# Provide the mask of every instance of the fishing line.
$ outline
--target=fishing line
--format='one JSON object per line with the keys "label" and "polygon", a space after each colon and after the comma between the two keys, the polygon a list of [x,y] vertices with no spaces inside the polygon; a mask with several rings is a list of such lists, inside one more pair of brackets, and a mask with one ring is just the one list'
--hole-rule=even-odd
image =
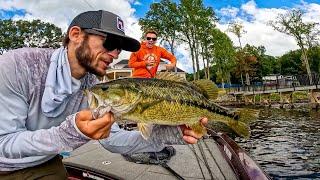
{"label": "fishing line", "polygon": [[[198,143],[200,144],[198,146],[201,154],[205,163],[205,165],[212,179],[214,179],[213,174],[210,167],[206,157],[205,153],[201,144],[202,143]],[[203,139],[200,141],[201,142],[205,143]]]}
{"label": "fishing line", "polygon": [[[195,150],[194,145],[189,145],[188,146],[192,152],[193,152],[195,156],[199,167],[202,175],[204,180],[205,178],[205,176],[203,170],[201,166],[200,161],[202,161],[198,155],[197,154]],[[190,147],[192,146],[192,148]]]}
{"label": "fishing line", "polygon": [[[214,161],[217,165],[218,168],[222,175],[223,175],[224,179],[226,179],[226,178],[220,167],[217,162],[217,161],[211,151],[209,151],[210,154]],[[205,141],[204,143],[207,149],[208,148],[209,150],[209,147],[207,143]]]}
{"label": "fishing line", "polygon": [[[225,180],[226,178],[220,167],[217,162],[217,161],[214,157],[214,156],[210,150],[209,152],[211,155],[213,159],[217,165],[217,166],[224,178]],[[218,134],[212,129],[207,127],[206,127],[205,128],[207,129],[216,135]],[[205,144],[208,149],[208,146],[205,142]]]}

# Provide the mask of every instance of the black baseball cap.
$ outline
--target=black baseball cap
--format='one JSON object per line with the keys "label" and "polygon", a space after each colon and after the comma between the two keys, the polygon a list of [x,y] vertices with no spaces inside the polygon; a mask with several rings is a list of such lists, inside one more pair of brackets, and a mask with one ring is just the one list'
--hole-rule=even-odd
{"label": "black baseball cap", "polygon": [[90,11],[84,12],[78,15],[74,18],[69,26],[67,33],[68,33],[71,27],[76,26],[77,26],[83,29],[87,32],[91,34],[101,35],[107,37],[109,33],[110,34],[114,36],[116,36],[122,39],[121,48],[124,50],[134,52],[139,50],[140,48],[140,42],[135,39],[125,35],[124,28],[124,23],[120,17],[113,13],[107,11],[101,10],[97,11]]}

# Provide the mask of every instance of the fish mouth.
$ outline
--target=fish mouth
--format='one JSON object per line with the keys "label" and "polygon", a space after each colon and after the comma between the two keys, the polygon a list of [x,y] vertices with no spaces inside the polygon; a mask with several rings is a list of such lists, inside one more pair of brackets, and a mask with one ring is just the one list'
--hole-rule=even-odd
{"label": "fish mouth", "polygon": [[93,99],[97,100],[97,106],[95,107],[90,107],[93,108],[97,113],[98,114],[104,114],[106,111],[111,112],[116,116],[119,117],[124,114],[128,113],[137,107],[137,106],[141,101],[143,99],[142,94],[143,93],[139,91],[138,95],[133,99],[131,103],[125,104],[116,104],[111,101],[107,99],[106,100],[102,100],[98,95],[92,92],[90,93],[91,99],[92,101]]}

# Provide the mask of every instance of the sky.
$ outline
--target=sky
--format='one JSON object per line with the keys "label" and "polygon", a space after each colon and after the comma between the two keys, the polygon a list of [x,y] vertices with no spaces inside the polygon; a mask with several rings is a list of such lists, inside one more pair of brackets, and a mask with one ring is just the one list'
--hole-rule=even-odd
{"label": "sky", "polygon": [[[312,22],[320,22],[320,0],[203,0],[205,6],[212,7],[220,20],[217,24],[217,27],[228,35],[236,46],[240,46],[236,36],[226,31],[229,23],[232,21],[237,21],[242,23],[246,32],[241,38],[242,44],[248,44],[256,46],[264,46],[267,54],[274,56],[280,56],[291,50],[299,49],[295,41],[292,37],[276,31],[271,27],[266,24],[271,20],[275,20],[279,13],[284,13],[289,10],[295,8],[300,8],[306,11],[302,20]],[[140,40],[142,32],[138,23],[139,18],[144,17],[149,10],[150,4],[154,2],[158,2],[161,0],[80,0],[76,1],[72,0],[30,0],[26,1],[22,0],[0,0],[0,19],[11,19],[16,20],[21,19],[28,20],[39,19],[43,21],[52,23],[59,27],[65,32],[72,19],[79,13],[90,10],[107,10],[117,14],[125,21],[125,34]],[[192,68],[189,51],[186,45],[182,44],[177,49],[178,67],[188,72],[192,72]],[[129,58],[130,53],[123,51],[120,56],[119,60]]]}

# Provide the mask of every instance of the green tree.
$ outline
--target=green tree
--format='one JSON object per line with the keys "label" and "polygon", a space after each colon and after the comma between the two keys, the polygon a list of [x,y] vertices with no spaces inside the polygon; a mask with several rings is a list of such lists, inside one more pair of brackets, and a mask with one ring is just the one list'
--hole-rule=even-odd
{"label": "green tree", "polygon": [[[239,51],[238,51],[236,56],[237,60],[240,64],[240,65],[244,65],[245,61],[245,59],[240,59],[245,57],[244,56],[242,49],[241,39],[242,35],[246,33],[245,29],[244,31],[244,26],[239,22],[234,22],[230,24],[229,23],[228,31],[231,32],[237,36],[239,43],[239,47],[240,47]],[[240,76],[242,85],[244,85],[243,76],[243,67],[239,67],[241,66],[237,67],[240,68],[237,70],[240,70]]]}
{"label": "green tree", "polygon": [[194,79],[199,79],[200,75],[199,73],[200,69],[199,61],[199,57],[201,54],[201,46],[205,47],[205,43],[201,44],[201,40],[203,39],[204,32],[207,30],[215,27],[215,22],[217,19],[214,12],[212,8],[204,7],[202,0],[181,0],[179,7],[179,12],[178,16],[180,17],[179,31],[182,36],[182,40],[188,44],[190,51],[192,63],[193,65]]}
{"label": "green tree", "polygon": [[319,29],[316,29],[317,23],[311,22],[303,22],[302,17],[304,13],[302,10],[296,9],[294,9],[286,13],[278,15],[277,20],[273,21],[270,22],[270,25],[276,30],[294,37],[297,42],[297,44],[300,48],[302,52],[301,59],[309,77],[309,83],[312,84],[313,82],[307,53],[308,47],[310,47],[312,43],[315,39],[315,35],[318,34]]}
{"label": "green tree", "polygon": [[256,50],[254,46],[251,46],[247,44],[243,49],[239,48],[236,52],[236,60],[235,73],[236,75],[241,77],[242,86],[243,84],[244,86],[242,75],[245,74],[246,78],[246,85],[250,85],[250,76],[255,76],[257,68],[256,67],[257,63],[257,59]]}
{"label": "green tree", "polygon": [[262,54],[263,55],[258,57],[257,71],[256,75],[257,74],[259,79],[261,80],[263,76],[269,75],[272,74],[276,74],[280,73],[280,64],[278,60],[278,58],[268,55]]}
{"label": "green tree", "polygon": [[229,23],[228,30],[230,32],[231,32],[237,36],[239,43],[239,47],[242,48],[241,39],[242,35],[246,33],[245,29],[244,31],[244,25],[243,27],[242,23],[238,22],[234,22],[230,24]]}
{"label": "green tree", "polygon": [[235,50],[233,46],[233,44],[231,40],[227,35],[216,28],[215,28],[210,31],[209,31],[211,36],[214,40],[214,43],[208,48],[212,50],[211,52],[213,57],[214,57],[212,63],[215,64],[216,76],[216,81],[222,83],[222,87],[224,87],[224,83],[226,82],[230,82],[230,78],[232,69],[235,64]]}
{"label": "green tree", "polygon": [[[291,51],[287,53],[280,57],[279,62],[280,60],[281,69],[281,73],[285,75],[301,75],[306,73],[306,69],[302,66],[303,63],[301,57],[302,53],[301,48],[297,50]],[[320,56],[320,47],[318,46],[314,46],[308,50],[308,55],[310,63],[310,69],[312,72],[319,73],[320,71],[320,60],[319,62]]]}
{"label": "green tree", "polygon": [[320,74],[320,46],[315,46],[311,47],[308,51],[308,55],[310,62],[310,68],[312,72],[316,72],[316,73]]}
{"label": "green tree", "polygon": [[150,10],[147,12],[145,17],[139,19],[139,23],[141,27],[144,32],[150,29],[156,30],[158,32],[158,36],[164,43],[168,43],[172,54],[175,54],[175,46],[177,45],[178,41],[178,34],[179,18],[177,15],[177,4],[169,0],[162,0],[158,3],[152,3],[150,6]]}
{"label": "green tree", "polygon": [[303,74],[305,70],[304,69],[302,65],[301,67],[302,63],[301,58],[300,58],[302,53],[301,50],[294,50],[296,51],[291,51],[283,55],[279,58],[280,66],[281,70],[281,74],[286,75],[296,75]]}
{"label": "green tree", "polygon": [[14,49],[24,47],[34,47],[47,48],[49,47],[56,48],[61,46],[61,41],[63,36],[61,29],[52,24],[43,22],[39,20],[28,21],[22,20],[15,21],[8,19],[10,20],[0,20],[0,54],[11,49]]}

